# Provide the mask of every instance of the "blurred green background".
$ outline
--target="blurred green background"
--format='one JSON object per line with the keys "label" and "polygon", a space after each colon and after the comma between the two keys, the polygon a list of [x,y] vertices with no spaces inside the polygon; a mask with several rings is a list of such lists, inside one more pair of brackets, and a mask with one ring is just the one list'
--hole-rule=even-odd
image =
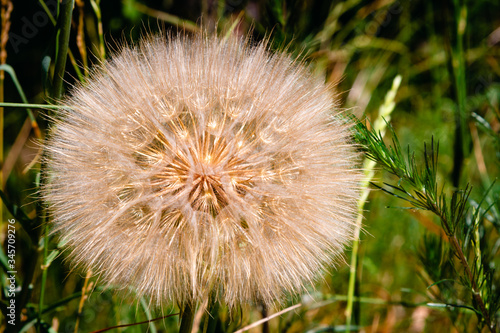
{"label": "blurred green background", "polygon": [[[401,74],[402,82],[395,99],[396,106],[390,121],[403,147],[410,146],[418,158],[423,151],[423,142],[439,141],[440,152],[438,182],[450,188],[473,185],[472,198],[478,201],[499,175],[500,87],[500,2],[491,0],[465,1],[379,0],[318,1],[168,0],[161,1],[111,0],[78,0],[73,13],[69,46],[73,59],[67,62],[65,80],[66,91],[102,58],[111,55],[123,41],[133,42],[146,32],[156,32],[163,29],[191,33],[203,28],[249,35],[256,41],[270,37],[272,49],[284,49],[308,63],[311,69],[327,81],[338,83],[339,108],[346,109],[361,119],[375,119],[394,78]],[[435,287],[428,288],[433,282],[419,258],[422,253],[424,234],[441,234],[438,220],[426,212],[403,209],[405,202],[374,189],[370,194],[365,210],[356,270],[356,300],[352,316],[353,331],[372,332],[476,332],[477,320],[472,311],[426,306],[426,303],[446,302],[447,296]],[[144,307],[100,288],[94,279],[85,280],[85,272],[72,272],[57,251],[57,239],[41,237],[34,250],[39,254],[34,263],[27,233],[18,225],[16,262],[20,284],[34,268],[32,283],[23,317],[25,323],[38,317],[45,323],[26,325],[26,332],[75,332],[76,325],[82,333],[112,326],[137,322],[176,312],[175,306],[148,314]],[[51,101],[48,84],[53,68],[57,29],[52,23],[41,3],[56,17],[57,0],[14,0],[9,29],[3,24],[2,37],[7,57],[2,60],[13,68],[29,103],[44,104]],[[2,186],[9,205],[19,207],[30,219],[37,218],[37,179],[40,153],[37,143],[46,134],[48,110],[32,108],[39,133],[24,108],[4,107]],[[347,263],[330,272],[307,294],[291,300],[289,306],[301,301],[302,307],[255,329],[250,332],[334,332],[346,330],[345,297],[348,288],[349,268]],[[267,313],[257,306],[241,309],[241,324],[223,309],[218,329],[230,330],[258,320]],[[153,323],[114,330],[125,332],[176,332],[178,320],[176,316]],[[12,77],[6,74],[2,86],[4,102],[23,103]],[[498,228],[484,228],[491,242],[492,265],[498,265]],[[46,281],[42,285],[44,247],[56,256],[46,271]],[[4,206],[0,237],[6,249],[7,222],[12,216]],[[374,182],[395,181],[391,176],[377,171]],[[44,290],[44,313],[38,316],[42,286]],[[3,299],[6,299],[5,273],[2,272]],[[3,0],[3,19],[5,24],[8,1]],[[346,251],[346,263],[351,261],[351,251]],[[493,185],[492,193],[498,193],[498,185]],[[46,228],[42,225],[38,230],[42,236]],[[0,324],[0,330],[6,327],[5,318]],[[89,297],[81,297],[82,288]]]}

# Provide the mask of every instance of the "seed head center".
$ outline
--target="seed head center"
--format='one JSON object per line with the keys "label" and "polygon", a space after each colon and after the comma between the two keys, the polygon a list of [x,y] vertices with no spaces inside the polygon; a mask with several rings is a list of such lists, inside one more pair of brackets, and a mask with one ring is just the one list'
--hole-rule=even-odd
{"label": "seed head center", "polygon": [[219,175],[215,174],[210,168],[201,168],[203,169],[193,173],[192,189],[191,189],[189,197],[193,209],[208,212],[212,214],[218,214],[219,211],[229,203]]}

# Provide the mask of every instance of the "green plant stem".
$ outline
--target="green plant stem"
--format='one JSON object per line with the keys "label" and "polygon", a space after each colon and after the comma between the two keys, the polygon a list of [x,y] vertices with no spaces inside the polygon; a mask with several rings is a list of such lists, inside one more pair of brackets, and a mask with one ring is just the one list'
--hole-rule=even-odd
{"label": "green plant stem", "polygon": [[58,22],[59,20],[60,29],[58,39],[58,49],[55,66],[53,81],[54,85],[53,96],[54,99],[58,100],[62,97],[63,89],[63,81],[66,64],[71,26],[72,13],[75,0],[67,0],[62,2]]}
{"label": "green plant stem", "polygon": [[57,109],[63,109],[66,107],[64,106],[59,105],[41,104],[20,103],[0,103],[0,107],[8,107],[21,108],[25,108],[27,109],[30,116],[30,119],[33,114],[30,108],[52,109],[56,110]]}
{"label": "green plant stem", "polygon": [[145,300],[144,297],[141,297],[140,300],[141,307],[142,307],[147,319],[149,322],[149,331],[147,332],[156,333],[157,333],[157,330],[155,325],[153,321],[152,322],[153,318],[149,309],[148,305]]}
{"label": "green plant stem", "polygon": [[44,311],[40,311],[42,315],[50,312],[68,303],[73,300],[80,298],[82,293],[83,292],[79,291],[74,293],[69,296],[65,297],[54,303],[49,305],[42,310]]}
{"label": "green plant stem", "polygon": [[480,294],[478,287],[471,269],[469,265],[465,255],[455,234],[449,227],[451,224],[446,215],[438,206],[435,202],[431,207],[431,211],[440,218],[443,227],[449,240],[450,244],[464,269],[468,279],[470,281],[473,297],[478,306],[488,328],[492,333],[496,333],[496,327],[492,323],[489,313]]}
{"label": "green plant stem", "polygon": [[25,94],[17,78],[17,76],[13,68],[10,65],[4,64],[0,66],[0,70],[2,70],[9,74],[11,78],[15,85],[21,99],[25,103],[0,103],[0,106],[7,107],[12,106],[16,106],[26,108],[29,117],[31,121],[32,127],[37,138],[41,139],[41,133],[37,122],[33,112],[30,108],[30,103],[29,105]]}
{"label": "green plant stem", "polygon": [[373,169],[376,164],[372,161],[365,160],[364,167],[365,179],[362,185],[362,194],[360,199],[358,202],[358,216],[354,233],[354,239],[352,247],[352,252],[350,266],[350,270],[347,296],[347,303],[345,312],[346,320],[346,332],[350,332],[350,328],[352,323],[352,317],[354,302],[358,261],[359,240],[363,216],[363,210],[369,194],[369,190],[368,188],[370,180],[372,179],[374,174]]}
{"label": "green plant stem", "polygon": [[39,0],[39,4],[40,4],[51,21],[54,26],[55,26],[57,22],[56,21],[49,9],[43,0]]}
{"label": "green plant stem", "polygon": [[[80,81],[83,81],[84,76],[83,75],[79,67],[73,54],[72,53],[71,49],[68,49],[68,55],[75,71]],[[39,0],[39,2],[42,7],[54,26],[56,26],[57,22],[43,0]],[[85,62],[84,64],[84,65],[86,69]]]}
{"label": "green plant stem", "polygon": [[181,315],[180,322],[180,326],[179,333],[191,333],[194,319],[196,305],[188,303],[184,306],[184,308]]}
{"label": "green plant stem", "polygon": [[464,269],[468,279],[470,281],[473,297],[478,306],[488,328],[492,333],[496,333],[496,327],[492,324],[491,319],[481,296],[473,274],[465,255],[455,234],[451,233],[449,229],[446,226],[450,223],[447,219],[445,215],[438,209],[437,205],[434,205],[435,209],[433,212],[438,216],[439,216],[446,231],[447,236],[452,247],[455,253]]}
{"label": "green plant stem", "polygon": [[[427,302],[421,302],[417,303],[409,302],[401,300],[388,300],[377,298],[364,297],[358,296],[354,296],[354,301],[358,303],[380,305],[398,305],[404,307],[410,308],[414,308],[423,306],[428,307],[434,309],[460,309],[463,311],[470,311],[475,313],[480,314],[477,310],[472,307],[466,305],[458,304],[437,303]],[[329,305],[336,302],[347,301],[350,297],[347,295],[334,295],[323,301],[319,302],[308,308],[310,310],[316,309],[325,306]]]}
{"label": "green plant stem", "polygon": [[472,272],[464,254],[457,238],[454,234],[452,237],[449,237],[450,243],[454,249],[460,261],[466,272],[467,276],[470,281],[473,295],[475,301],[478,305],[480,309],[481,313],[490,332],[495,333],[497,328],[492,324],[491,319],[483,301],[480,294]]}

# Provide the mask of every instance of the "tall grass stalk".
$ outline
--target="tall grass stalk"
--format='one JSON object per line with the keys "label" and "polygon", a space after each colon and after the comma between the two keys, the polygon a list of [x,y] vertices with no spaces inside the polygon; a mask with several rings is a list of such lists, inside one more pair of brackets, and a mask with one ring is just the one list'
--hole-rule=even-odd
{"label": "tall grass stalk", "polygon": [[106,56],[104,39],[104,35],[102,21],[102,16],[100,6],[100,0],[90,0],[90,2],[97,19],[97,24],[99,40],[99,53],[101,60],[105,60]]}
{"label": "tall grass stalk", "polygon": [[78,308],[78,312],[77,319],[75,323],[74,333],[78,333],[78,329],[80,324],[80,320],[82,316],[83,312],[84,303],[87,298],[87,294],[89,285],[90,278],[92,277],[92,271],[88,270],[86,274],[86,275],[82,289],[82,296],[81,296]]}
{"label": "tall grass stalk", "polygon": [[464,0],[453,0],[456,25],[456,45],[453,49],[451,54],[452,58],[452,65],[454,72],[455,86],[457,103],[455,121],[456,123],[455,128],[454,163],[452,177],[453,184],[457,189],[460,185],[460,181],[464,160],[468,152],[469,139],[467,122],[468,116],[466,109],[466,86],[465,63],[465,59],[463,42],[467,24],[467,8]]}
{"label": "tall grass stalk", "polygon": [[62,97],[63,91],[63,86],[64,76],[69,45],[69,40],[70,36],[72,15],[75,0],[69,0],[61,3],[60,14],[58,19],[60,27],[58,39],[58,49],[54,71],[53,88],[53,99],[58,100]]}
{"label": "tall grass stalk", "polygon": [[[364,161],[363,168],[365,177],[361,185],[362,189],[362,194],[360,199],[358,202],[358,217],[356,223],[356,227],[354,235],[355,239],[353,243],[350,267],[349,281],[347,297],[347,305],[345,309],[347,332],[350,332],[352,320],[356,280],[358,261],[359,238],[362,225],[364,207],[370,192],[369,185],[374,176],[376,162],[367,158]],[[380,106],[378,115],[373,124],[373,130],[380,134],[382,138],[386,130],[387,124],[390,120],[392,112],[395,106],[395,98],[403,77],[399,75],[394,78],[391,88],[385,97],[384,103]]]}
{"label": "tall grass stalk", "polygon": [[[75,71],[80,81],[82,81],[84,77],[82,73],[81,72],[80,68],[76,61],[76,60],[71,50],[71,49],[68,48],[67,52],[70,60]],[[57,23],[56,19],[54,17],[47,6],[43,0],[39,0],[39,2],[43,9],[45,13],[46,13],[54,27],[56,27]],[[87,71],[87,68],[86,59],[82,59],[84,66],[84,67]]]}
{"label": "tall grass stalk", "polygon": [[149,306],[145,299],[145,298],[142,297],[140,300],[140,303],[143,310],[149,323],[149,328],[148,326],[149,331],[147,332],[156,333],[157,333],[157,330],[155,325],[153,321],[153,317],[149,308]]}
{"label": "tall grass stalk", "polygon": [[161,11],[150,8],[138,2],[134,2],[133,6],[137,11],[149,16],[153,17],[170,24],[174,26],[180,27],[186,31],[192,32],[196,32],[200,31],[200,27],[195,23],[191,21],[182,19],[174,15]]}

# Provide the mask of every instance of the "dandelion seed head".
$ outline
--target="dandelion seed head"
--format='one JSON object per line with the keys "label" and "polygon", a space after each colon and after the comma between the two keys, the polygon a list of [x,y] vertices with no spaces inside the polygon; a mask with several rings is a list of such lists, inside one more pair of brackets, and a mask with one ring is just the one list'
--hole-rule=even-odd
{"label": "dandelion seed head", "polygon": [[357,155],[350,141],[349,126],[339,115],[329,87],[312,75],[304,65],[283,54],[269,52],[265,44],[255,46],[236,38],[223,39],[201,35],[192,38],[172,37],[149,37],[136,48],[126,47],[94,73],[86,83],[76,87],[64,102],[65,108],[55,121],[52,133],[46,144],[45,179],[42,196],[48,204],[54,229],[66,242],[71,260],[75,265],[96,272],[106,284],[134,289],[138,296],[147,296],[157,305],[198,301],[210,293],[230,306],[257,301],[271,304],[288,294],[303,291],[327,267],[338,262],[344,247],[352,239],[360,174],[356,167]]}

